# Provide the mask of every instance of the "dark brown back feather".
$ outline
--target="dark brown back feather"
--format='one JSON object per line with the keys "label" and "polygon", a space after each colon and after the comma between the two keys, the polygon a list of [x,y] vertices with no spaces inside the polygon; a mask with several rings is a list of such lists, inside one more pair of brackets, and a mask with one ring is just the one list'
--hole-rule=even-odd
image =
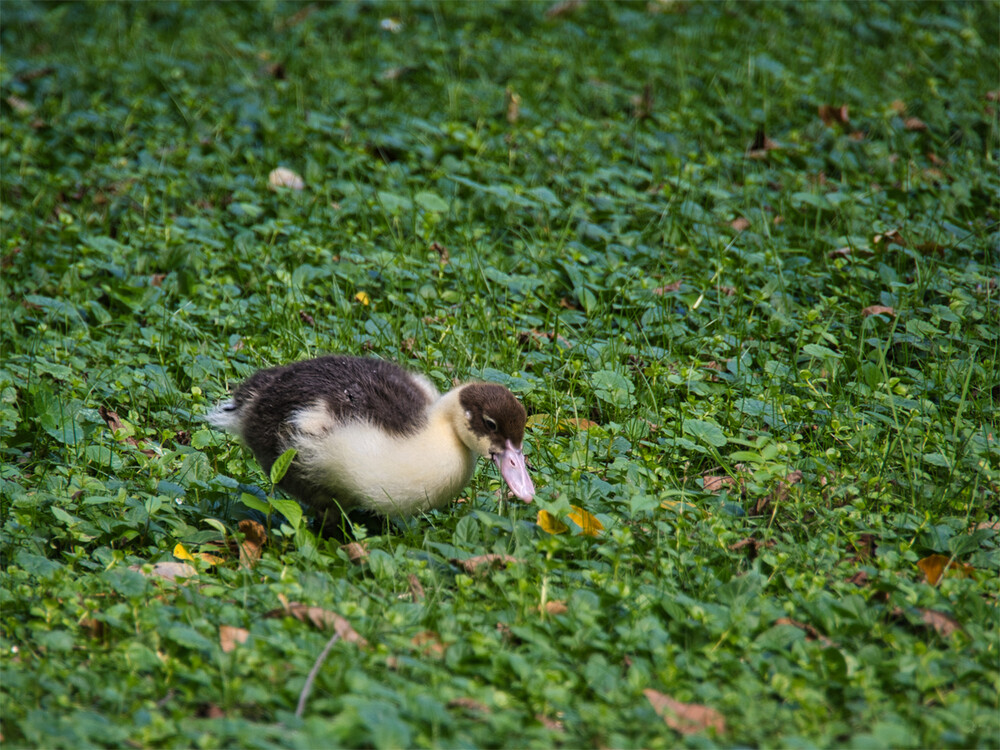
{"label": "dark brown back feather", "polygon": [[424,425],[426,408],[431,403],[426,391],[414,382],[411,375],[395,364],[380,359],[330,355],[259,371],[238,387],[233,396],[234,405],[240,411],[244,439],[266,470],[287,447],[293,427],[289,421],[295,412],[323,401],[334,419],[341,422],[366,421],[394,435],[412,434]]}

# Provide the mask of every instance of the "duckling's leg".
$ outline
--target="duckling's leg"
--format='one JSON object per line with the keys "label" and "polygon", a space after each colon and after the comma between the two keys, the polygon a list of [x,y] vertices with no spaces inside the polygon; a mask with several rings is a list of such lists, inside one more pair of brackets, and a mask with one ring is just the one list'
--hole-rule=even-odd
{"label": "duckling's leg", "polygon": [[317,528],[320,534],[324,537],[341,541],[351,541],[355,539],[353,528],[356,524],[365,528],[368,536],[378,536],[387,534],[392,530],[389,521],[386,517],[373,512],[354,509],[346,513],[334,504],[329,504],[316,514]]}

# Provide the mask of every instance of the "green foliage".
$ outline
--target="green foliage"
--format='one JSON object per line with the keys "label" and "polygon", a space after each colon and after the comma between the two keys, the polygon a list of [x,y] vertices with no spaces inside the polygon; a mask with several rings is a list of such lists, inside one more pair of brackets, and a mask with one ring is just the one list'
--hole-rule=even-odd
{"label": "green foliage", "polygon": [[[540,4],[37,3],[6,1],[0,19],[0,564],[0,733],[9,747],[154,746],[786,746],[971,747],[998,743],[998,348],[998,18],[994,3],[588,4],[548,19]],[[409,522],[394,535],[369,537],[361,564],[313,529],[296,502],[266,492],[288,468],[280,459],[266,477],[245,449],[201,421],[212,404],[256,368],[328,352],[366,353],[399,361],[447,389],[455,378],[505,382],[535,415],[525,443],[539,492],[536,506],[495,506],[496,472],[482,467],[462,504]],[[371,646],[338,641],[321,667],[301,720],[293,708],[328,634],[288,614],[289,601],[338,612]],[[721,711],[727,730],[681,736],[652,710],[644,689]],[[577,505],[603,524],[600,535],[544,533],[534,522],[539,507],[566,521]],[[276,519],[256,565],[238,559],[239,521]],[[171,582],[151,574],[181,543],[195,555],[196,580]],[[965,566],[931,583],[916,563],[936,553]],[[302,176],[306,189],[270,188],[267,175],[281,165]],[[472,574],[458,562],[493,553],[517,561]],[[234,651],[222,649],[221,625],[248,632]],[[848,120],[824,122],[818,108],[847,106]]]}

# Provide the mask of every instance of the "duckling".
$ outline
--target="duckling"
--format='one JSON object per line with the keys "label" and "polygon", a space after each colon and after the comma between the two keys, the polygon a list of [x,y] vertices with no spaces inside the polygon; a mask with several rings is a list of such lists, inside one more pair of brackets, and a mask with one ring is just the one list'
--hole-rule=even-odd
{"label": "duckling", "polygon": [[382,359],[331,355],[257,371],[237,388],[230,399],[219,404],[205,416],[212,426],[236,434],[246,443],[267,473],[280,454],[293,447],[298,451],[279,487],[328,518],[326,528],[344,512],[359,510],[370,517],[408,516],[444,506],[454,500],[471,479],[478,456],[491,457],[514,496],[531,503],[535,490],[525,462],[522,447],[526,417],[525,408],[505,386],[488,383],[467,383],[441,395],[428,379]]}

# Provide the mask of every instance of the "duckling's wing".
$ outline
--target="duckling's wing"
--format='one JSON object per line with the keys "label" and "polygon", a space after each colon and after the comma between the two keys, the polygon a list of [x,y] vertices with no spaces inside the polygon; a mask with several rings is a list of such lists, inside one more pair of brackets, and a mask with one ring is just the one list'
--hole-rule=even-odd
{"label": "duckling's wing", "polygon": [[238,417],[238,431],[267,471],[276,458],[293,443],[300,430],[297,418],[308,411],[310,418],[310,433],[321,434],[343,423],[367,422],[391,434],[400,435],[411,434],[425,424],[427,408],[436,398],[436,392],[429,382],[389,362],[376,359],[331,355],[257,372],[241,385],[233,395],[232,405]]}

